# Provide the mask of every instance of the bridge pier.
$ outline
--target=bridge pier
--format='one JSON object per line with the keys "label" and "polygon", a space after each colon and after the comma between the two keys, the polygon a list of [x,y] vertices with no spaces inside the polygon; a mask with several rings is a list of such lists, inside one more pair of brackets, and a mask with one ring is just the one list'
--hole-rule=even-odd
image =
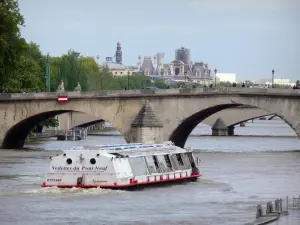
{"label": "bridge pier", "polygon": [[212,136],[227,136],[228,134],[228,130],[227,126],[224,121],[220,118],[218,118],[212,128]]}
{"label": "bridge pier", "polygon": [[230,126],[226,129],[228,129],[228,136],[234,136],[234,131],[235,127],[234,126]]}
{"label": "bridge pier", "polygon": [[139,112],[138,114],[131,125],[131,131],[129,135],[129,139],[131,143],[161,143],[163,140],[163,125],[156,115],[153,109],[149,103],[146,103]]}

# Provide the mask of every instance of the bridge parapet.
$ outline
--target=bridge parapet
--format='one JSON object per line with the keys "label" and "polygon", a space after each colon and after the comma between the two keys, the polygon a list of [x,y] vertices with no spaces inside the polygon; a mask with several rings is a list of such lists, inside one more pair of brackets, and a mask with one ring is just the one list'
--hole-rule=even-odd
{"label": "bridge parapet", "polygon": [[114,91],[92,92],[51,92],[29,93],[0,93],[0,101],[15,101],[19,100],[44,99],[57,99],[58,96],[67,96],[71,99],[82,98],[82,99],[89,98],[120,98],[161,96],[173,96],[177,95],[181,96],[188,95],[192,96],[197,95],[224,95],[257,96],[271,96],[300,97],[300,90],[294,89],[280,89],[272,88],[268,89],[262,88],[233,88],[202,88],[180,89],[169,89],[147,90],[124,90]]}

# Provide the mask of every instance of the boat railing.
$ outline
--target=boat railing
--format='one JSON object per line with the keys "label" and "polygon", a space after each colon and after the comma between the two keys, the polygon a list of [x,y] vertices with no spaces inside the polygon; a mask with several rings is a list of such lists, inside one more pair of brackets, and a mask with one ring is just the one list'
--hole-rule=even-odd
{"label": "boat railing", "polygon": [[[145,144],[141,143],[125,144],[105,145],[98,145],[90,146],[76,147],[71,149],[74,150],[106,150],[110,151],[127,150],[148,150],[155,149],[164,150],[171,149],[171,147],[173,147],[172,150],[175,150],[176,147],[172,142],[168,141],[169,142],[165,142],[162,144]],[[188,148],[187,151],[190,151],[191,149],[192,148]]]}
{"label": "boat railing", "polygon": [[110,146],[106,146],[100,147],[99,145],[99,149],[102,150],[120,150],[139,149],[157,148],[165,147],[169,148],[171,147],[170,145],[162,144],[145,144],[133,145],[129,144],[129,145]]}

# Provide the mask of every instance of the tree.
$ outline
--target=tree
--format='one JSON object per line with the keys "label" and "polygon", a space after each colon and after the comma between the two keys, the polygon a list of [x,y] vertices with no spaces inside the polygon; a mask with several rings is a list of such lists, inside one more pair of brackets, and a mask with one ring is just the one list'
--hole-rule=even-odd
{"label": "tree", "polygon": [[164,81],[160,80],[156,80],[155,83],[155,87],[159,88],[160,89],[167,89],[168,86]]}
{"label": "tree", "polygon": [[76,52],[73,50],[69,50],[67,54],[63,55],[62,57],[58,57],[50,58],[50,63],[51,67],[50,71],[51,75],[51,91],[56,91],[57,87],[61,82],[62,79],[64,82],[66,92],[67,91],[73,91],[77,84],[77,82],[79,82],[83,91],[87,90],[88,88],[88,83],[87,76],[88,72],[87,65],[86,65],[79,59],[80,53]]}
{"label": "tree", "polygon": [[32,133],[41,133],[44,126],[45,127],[57,127],[59,126],[59,122],[57,118],[53,117],[46,119],[42,121],[29,132]]}
{"label": "tree", "polygon": [[44,77],[44,74],[42,66],[45,65],[45,59],[42,55],[40,51],[38,46],[34,43],[28,43],[26,50],[20,56],[14,68],[6,79],[2,84],[2,89],[6,90],[9,92],[26,92],[39,91],[43,90],[44,85],[43,81]]}
{"label": "tree", "polygon": [[24,26],[24,17],[20,14],[17,0],[2,0],[0,6],[0,13],[1,17],[0,22],[0,79],[0,88],[4,90],[3,86],[7,86],[6,82],[12,78],[10,77],[15,75],[14,72],[17,66],[19,60],[23,52],[26,50],[27,46],[26,41],[21,36],[19,26]]}

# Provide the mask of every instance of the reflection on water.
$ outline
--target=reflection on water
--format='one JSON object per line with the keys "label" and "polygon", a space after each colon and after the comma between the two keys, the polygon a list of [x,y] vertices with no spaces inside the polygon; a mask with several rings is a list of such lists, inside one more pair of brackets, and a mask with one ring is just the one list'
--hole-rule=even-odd
{"label": "reflection on water", "polygon": [[[300,183],[300,140],[295,137],[294,131],[281,121],[255,121],[255,123],[247,123],[247,127],[236,127],[235,134],[252,134],[287,136],[279,138],[269,137],[262,138],[256,137],[190,137],[186,144],[197,149],[197,154],[201,159],[201,170],[204,175],[198,182],[166,187],[146,189],[142,191],[133,192],[96,189],[85,190],[75,189],[39,188],[48,166],[49,157],[59,153],[61,149],[67,149],[71,147],[96,144],[125,143],[122,136],[89,136],[87,140],[75,142],[71,141],[64,141],[60,142],[53,140],[42,141],[33,145],[28,145],[29,150],[0,150],[0,213],[1,224],[101,224],[226,224],[230,225],[247,223],[254,220],[257,204],[280,197],[298,195]],[[201,125],[194,130],[193,134],[210,134],[211,128]]]}

